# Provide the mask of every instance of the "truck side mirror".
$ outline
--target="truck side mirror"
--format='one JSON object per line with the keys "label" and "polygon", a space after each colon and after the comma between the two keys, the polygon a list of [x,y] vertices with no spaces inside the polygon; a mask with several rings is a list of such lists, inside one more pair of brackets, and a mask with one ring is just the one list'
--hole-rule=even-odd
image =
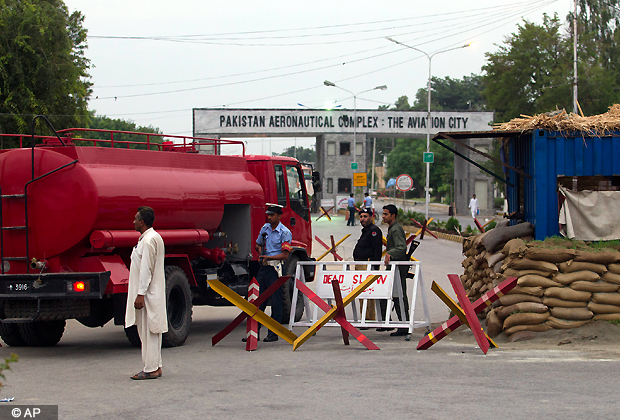
{"label": "truck side mirror", "polygon": [[320,175],[318,171],[313,171],[312,174],[312,186],[315,193],[321,192],[322,188],[320,179]]}

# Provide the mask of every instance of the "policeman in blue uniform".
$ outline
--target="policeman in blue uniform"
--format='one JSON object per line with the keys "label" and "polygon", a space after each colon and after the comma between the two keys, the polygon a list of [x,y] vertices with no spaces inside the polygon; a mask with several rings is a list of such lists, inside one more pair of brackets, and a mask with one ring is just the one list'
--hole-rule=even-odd
{"label": "policeman in blue uniform", "polygon": [[[256,277],[260,288],[260,293],[264,292],[269,287],[278,279],[281,272],[281,264],[288,259],[291,248],[292,235],[290,230],[280,222],[283,207],[276,204],[267,204],[267,211],[266,211],[268,222],[261,229],[257,238],[255,248],[260,255],[261,266]],[[270,297],[271,305],[271,317],[276,321],[282,323],[282,288],[278,288]],[[269,342],[278,341],[278,336],[270,330],[263,342]],[[267,305],[267,301],[260,305],[260,309],[264,311]]]}

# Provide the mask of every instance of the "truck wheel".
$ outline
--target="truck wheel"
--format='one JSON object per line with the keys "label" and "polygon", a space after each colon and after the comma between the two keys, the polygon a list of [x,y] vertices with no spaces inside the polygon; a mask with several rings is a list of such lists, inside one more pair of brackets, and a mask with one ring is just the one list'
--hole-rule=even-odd
{"label": "truck wheel", "polygon": [[[289,275],[293,276],[283,285],[282,300],[283,298],[283,324],[288,323],[290,315],[293,292],[293,284],[295,280],[294,278],[297,266],[297,262],[299,261],[299,257],[293,254],[289,259],[284,275]],[[304,311],[303,293],[298,292],[297,302],[295,316],[295,322],[301,321]]]}
{"label": "truck wheel", "polygon": [[37,347],[48,347],[56,345],[60,340],[65,330],[66,320],[54,320],[52,321],[38,321],[18,324],[21,336],[28,346]]}
{"label": "truck wheel", "polygon": [[6,324],[4,323],[0,323],[0,336],[5,343],[10,346],[15,347],[21,347],[26,345],[26,343],[22,337],[19,330],[18,324],[10,323]]}
{"label": "truck wheel", "polygon": [[140,348],[141,348],[141,340],[136,325],[134,325],[124,329],[125,331],[126,336],[131,344],[135,347]]}
{"label": "truck wheel", "polygon": [[168,325],[168,332],[163,334],[162,343],[163,347],[172,347],[181,346],[186,340],[189,334],[190,327],[192,316],[192,305],[190,285],[185,274],[179,267],[173,266],[165,266],[166,290],[166,294]]}

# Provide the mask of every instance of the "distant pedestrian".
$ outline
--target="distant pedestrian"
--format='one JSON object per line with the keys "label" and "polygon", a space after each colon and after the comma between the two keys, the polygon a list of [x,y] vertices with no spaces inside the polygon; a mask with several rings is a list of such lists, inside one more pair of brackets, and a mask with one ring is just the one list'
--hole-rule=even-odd
{"label": "distant pedestrian", "polygon": [[162,361],[161,354],[162,336],[168,329],[166,306],[166,287],[164,267],[164,258],[165,254],[164,243],[160,235],[152,227],[154,220],[154,210],[149,207],[140,207],[135,215],[134,224],[135,229],[142,234],[132,252],[129,277],[125,324],[126,328],[136,325],[141,342],[143,370],[130,378],[135,380],[156,379],[162,375]]}
{"label": "distant pedestrian", "polygon": [[478,201],[476,197],[476,194],[473,194],[471,201],[470,199],[469,207],[471,211],[472,218],[475,219],[478,213],[479,206]]}
{"label": "distant pedestrian", "polygon": [[368,192],[367,192],[363,195],[365,195],[364,202],[364,207],[367,209],[371,210],[373,202],[371,197],[370,197]]}
{"label": "distant pedestrian", "polygon": [[351,193],[349,198],[348,199],[348,205],[349,217],[347,222],[347,226],[355,226],[355,213],[356,209],[355,204],[354,195],[355,194]]}

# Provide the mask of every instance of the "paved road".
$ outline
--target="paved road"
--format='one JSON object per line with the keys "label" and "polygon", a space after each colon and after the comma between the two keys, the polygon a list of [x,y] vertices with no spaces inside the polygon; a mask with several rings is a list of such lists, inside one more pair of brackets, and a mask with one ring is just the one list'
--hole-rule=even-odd
{"label": "paved road", "polygon": [[[562,419],[617,419],[620,360],[605,358],[592,352],[564,351],[564,347],[547,350],[526,350],[492,349],[486,357],[476,348],[472,334],[460,329],[427,351],[418,352],[414,349],[423,332],[415,331],[410,342],[371,330],[365,332],[382,350],[368,351],[354,341],[346,348],[342,343],[339,328],[324,328],[294,353],[286,342],[259,343],[259,350],[248,354],[239,339],[244,335],[240,328],[213,348],[209,340],[238,313],[234,308],[199,307],[194,309],[194,318],[189,339],[183,347],[163,350],[164,376],[158,380],[137,382],[128,377],[140,369],[140,352],[128,343],[121,328],[111,325],[91,330],[71,320],[61,342],[55,348],[0,348],[0,357],[14,350],[22,358],[7,375],[0,397],[14,396],[16,404],[59,404],[61,419],[269,419],[292,418],[298,419],[341,418],[445,419],[449,418],[512,419],[537,418]],[[422,261],[427,287],[432,279],[440,281],[460,267],[460,244],[426,238],[415,255]],[[343,218],[315,225],[317,235],[357,233],[360,227],[347,228]],[[433,321],[443,321],[446,311],[429,295]],[[355,243],[351,238],[340,251],[346,255]]]}

